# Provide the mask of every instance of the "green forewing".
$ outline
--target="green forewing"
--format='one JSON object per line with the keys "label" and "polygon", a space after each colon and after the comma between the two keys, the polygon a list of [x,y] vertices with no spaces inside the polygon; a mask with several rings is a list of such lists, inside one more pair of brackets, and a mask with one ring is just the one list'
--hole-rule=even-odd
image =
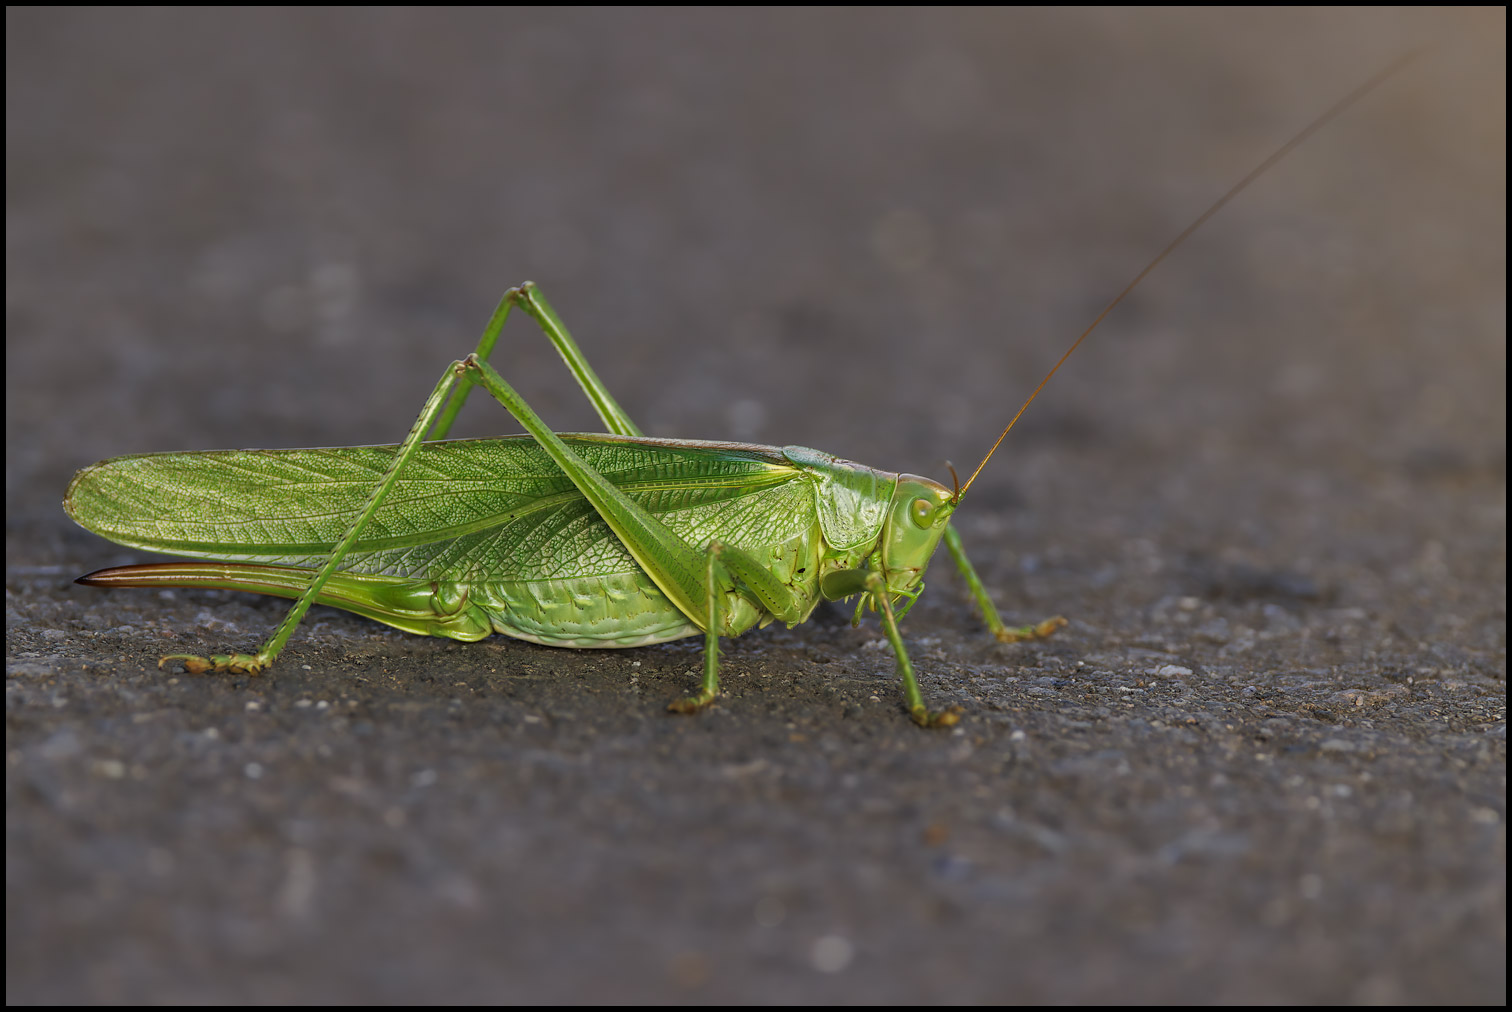
{"label": "green forewing", "polygon": [[[108,460],[79,472],[67,493],[64,506],[80,525],[127,546],[193,557],[317,568],[349,527],[392,460],[395,446],[353,448],[219,451],[138,455]],[[369,524],[340,570],[416,579],[471,583],[571,579],[638,572],[634,560],[573,485],[530,436],[425,443]],[[582,458],[694,546],[714,539],[752,550],[800,537],[814,522],[814,494],[803,473],[775,450],[758,446],[594,435],[563,435]]]}

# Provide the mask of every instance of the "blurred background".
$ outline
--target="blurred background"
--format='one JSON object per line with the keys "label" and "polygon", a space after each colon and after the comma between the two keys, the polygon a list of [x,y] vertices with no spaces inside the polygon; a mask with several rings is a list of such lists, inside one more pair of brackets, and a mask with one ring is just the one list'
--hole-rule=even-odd
{"label": "blurred background", "polygon": [[[1505,11],[565,10],[7,11],[7,999],[19,1001],[454,1000],[1500,1000],[1504,987],[1505,383]],[[879,467],[934,475],[972,467],[1046,369],[1147,258],[1300,126],[1406,49],[1432,49],[1261,180],[1149,279],[1051,384],[973,491],[959,522],[998,598],[1022,621],[1064,611],[1077,623],[1045,653],[992,651],[947,576],[909,620],[938,679],[925,690],[977,713],[966,737],[920,736],[897,714],[887,656],[836,622],[731,644],[735,664],[825,675],[762,707],[736,693],[713,722],[668,722],[657,712],[697,658],[676,646],[636,652],[655,691],[621,693],[629,655],[573,654],[500,641],[465,656],[328,612],[289,671],[253,686],[159,678],[150,663],[172,634],[253,642],[279,613],[241,598],[98,595],[67,584],[77,572],[137,557],[74,529],[57,505],[73,470],[109,455],[155,450],[396,442],[447,362],[468,352],[500,293],[526,278],[541,284],[610,388],[650,435],[811,445]],[[1186,671],[1202,736],[1180,742],[1077,710],[1093,695],[1165,667]],[[600,426],[543,336],[516,321],[494,362],[548,421],[562,431]],[[1244,688],[1286,678],[1326,713],[1355,685],[1385,710],[1300,730],[1290,769],[1253,774],[1257,721],[1321,719],[1297,702],[1257,704]],[[337,690],[359,701],[389,760],[339,726],[305,726],[312,700]],[[475,397],[455,435],[515,432],[502,410]],[[1292,794],[1326,762],[1348,766],[1352,795]],[[327,672],[321,637],[389,674]],[[482,699],[458,717],[443,656]],[[1037,765],[1023,753],[1025,728],[1049,749],[1071,766]],[[1408,676],[1458,688],[1392,696]],[[1371,766],[1367,730],[1402,766]],[[504,682],[486,666],[562,676]],[[1392,807],[1406,794],[1438,806],[1409,816]],[[233,752],[205,758],[207,726]],[[1183,800],[1135,814],[1128,798]],[[1046,699],[1024,694],[1034,664]]]}

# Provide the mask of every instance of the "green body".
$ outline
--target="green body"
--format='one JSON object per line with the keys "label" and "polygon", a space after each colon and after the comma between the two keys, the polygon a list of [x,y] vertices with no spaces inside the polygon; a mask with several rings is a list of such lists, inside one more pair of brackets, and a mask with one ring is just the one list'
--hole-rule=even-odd
{"label": "green body", "polygon": [[[79,582],[105,586],[196,586],[246,590],[297,599],[284,622],[258,653],[181,658],[191,670],[261,671],[272,663],[312,602],[337,606],[417,634],[476,640],[495,632],[552,646],[583,648],[635,647],[701,634],[707,638],[701,692],[672,706],[683,713],[707,706],[717,695],[718,640],[779,619],[793,626],[807,619],[820,600],[856,596],[879,612],[898,661],[910,712],[920,724],[954,724],[956,710],[933,714],[925,708],[892,611],[895,600],[916,598],[929,559],[943,538],[999,640],[1047,636],[1063,619],[1015,630],[1003,627],[948,524],[957,497],[929,479],[868,468],[807,448],[645,438],[601,384],[547,302],[528,284],[506,294],[473,355],[448,367],[404,442],[395,446],[148,454],[111,459],[79,471],[65,496],[64,509],[82,526],[120,544],[204,561],[123,567],[92,574]],[[533,315],[557,348],[611,432],[607,434],[558,434],[549,429],[486,361],[514,304]],[[484,440],[441,440],[473,386],[483,386],[526,428],[528,435]]]}
{"label": "green body", "polygon": [[[425,443],[397,482],[316,601],[359,611],[411,632],[475,641],[495,632],[551,646],[585,648],[637,647],[702,634],[700,624],[673,605],[569,479],[530,436]],[[105,461],[79,472],[68,490],[64,506],[75,520],[97,534],[131,547],[207,560],[295,568],[286,585],[296,597],[360,513],[372,489],[393,462],[396,446],[321,449],[250,450],[134,455]],[[819,603],[824,575],[860,568],[876,548],[899,477],[803,448],[591,434],[560,434],[575,453],[680,538],[700,546],[714,539],[744,551],[806,603],[801,620]],[[737,595],[725,614],[720,634],[734,637],[776,617],[757,602]],[[360,607],[362,594],[410,603],[406,611]],[[227,568],[227,582],[245,590],[245,573]],[[928,482],[942,502],[950,491]]]}

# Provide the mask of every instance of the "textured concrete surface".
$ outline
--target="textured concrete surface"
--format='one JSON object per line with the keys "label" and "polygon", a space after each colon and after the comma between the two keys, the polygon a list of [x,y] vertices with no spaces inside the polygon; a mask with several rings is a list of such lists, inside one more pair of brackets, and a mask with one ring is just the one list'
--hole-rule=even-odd
{"label": "textured concrete surface", "polygon": [[[1341,13],[87,13],[7,12],[7,1001],[1503,1001],[1505,997],[1505,14]],[[625,406],[652,434],[814,445],[870,464],[936,475],[973,464],[1043,371],[1148,256],[1293,130],[1401,51],[1429,40],[1436,49],[1290,158],[1175,255],[1054,380],[962,508],[961,528],[1005,614],[1022,622],[1064,612],[1073,624],[1047,645],[1001,647],[988,640],[943,559],[905,629],[931,701],[968,710],[957,731],[926,734],[907,722],[879,630],[835,613],[730,643],[726,697],[696,720],[662,712],[695,682],[696,642],[623,652],[563,652],[497,638],[471,647],[405,636],[335,611],[318,610],[268,677],[193,677],[156,671],[160,653],[253,647],[279,619],[282,603],[223,593],[98,592],[68,582],[87,570],[139,557],[72,527],[57,505],[72,470],[114,453],[233,446],[334,445],[398,440],[445,363],[467,350],[502,288],[529,277],[543,284]],[[595,426],[545,341],[521,323],[500,367],[558,428]],[[463,421],[473,435],[515,428],[481,403]]]}

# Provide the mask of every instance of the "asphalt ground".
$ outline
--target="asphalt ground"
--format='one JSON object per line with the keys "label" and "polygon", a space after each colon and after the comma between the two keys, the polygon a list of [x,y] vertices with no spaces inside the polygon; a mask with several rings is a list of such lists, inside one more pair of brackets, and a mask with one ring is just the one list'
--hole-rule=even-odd
{"label": "asphalt ground", "polygon": [[[91,12],[7,11],[6,988],[7,1002],[817,1001],[822,1002],[1505,1002],[1506,641],[1505,13],[1335,12]],[[694,719],[663,711],[697,682],[698,641],[625,651],[561,651],[496,637],[474,646],[408,636],[329,608],[314,610],[275,669],[260,678],[160,673],[160,654],[253,648],[282,616],[283,602],[223,592],[96,591],[69,582],[90,569],[145,558],[74,528],[58,505],[71,472],[100,458],[139,451],[397,442],[447,362],[467,351],[503,288],[531,277],[547,290],[603,378],[651,435],[807,444],[880,467],[934,475],[973,465],[1043,372],[1149,256],[1299,126],[1402,52],[1426,42],[1429,53],[1293,154],[1174,255],[1050,384],[962,506],[958,525],[1000,607],[1013,622],[1066,614],[1072,624],[1046,644],[996,645],[941,558],[904,630],[931,703],[966,709],[956,730],[928,733],[908,722],[880,628],[836,610],[727,643],[725,695]],[[522,321],[495,361],[556,428],[598,427],[549,345]],[[457,434],[515,432],[504,412],[478,402]]]}

